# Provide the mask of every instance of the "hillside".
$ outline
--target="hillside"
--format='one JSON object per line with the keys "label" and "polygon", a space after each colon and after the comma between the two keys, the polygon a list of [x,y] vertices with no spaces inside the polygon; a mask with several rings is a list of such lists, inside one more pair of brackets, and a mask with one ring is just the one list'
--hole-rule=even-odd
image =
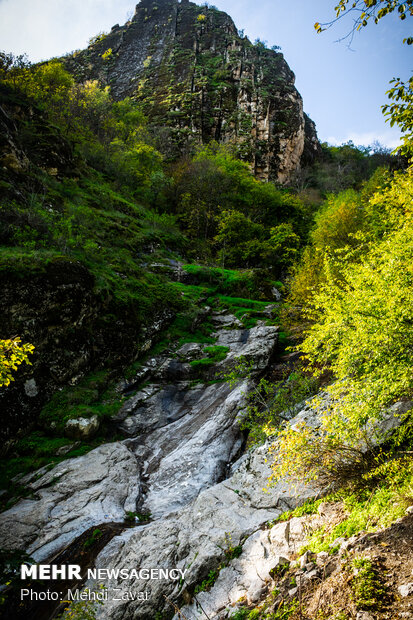
{"label": "hillside", "polygon": [[[320,145],[282,53],[258,41],[252,44],[223,11],[182,0],[142,0],[130,21],[94,38],[87,49],[33,65],[23,58],[0,52],[0,442],[0,618],[19,620],[357,620],[398,620],[412,616],[413,381],[411,355],[413,344],[412,144],[407,137],[403,154],[392,155],[384,148]],[[19,578],[20,564],[76,565],[80,570],[61,579]]]}

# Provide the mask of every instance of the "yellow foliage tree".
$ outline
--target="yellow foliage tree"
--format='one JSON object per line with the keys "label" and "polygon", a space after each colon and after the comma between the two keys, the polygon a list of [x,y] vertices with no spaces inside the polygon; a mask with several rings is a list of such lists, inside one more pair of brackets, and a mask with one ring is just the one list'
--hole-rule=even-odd
{"label": "yellow foliage tree", "polygon": [[16,338],[5,340],[0,340],[0,386],[8,386],[14,379],[12,373],[24,362],[31,364],[28,358],[29,354],[33,354],[34,346],[31,344],[22,344],[20,338],[16,337]]}
{"label": "yellow foliage tree", "polygon": [[[384,228],[379,237],[357,234],[364,251],[349,246],[332,251],[328,247],[323,255],[325,279],[313,293],[312,304],[304,311],[310,322],[299,348],[304,354],[310,370],[319,375],[328,370],[336,381],[325,389],[330,397],[328,407],[325,401],[313,401],[313,405],[320,412],[320,428],[315,429],[303,423],[300,427],[285,426],[280,432],[274,474],[275,480],[288,474],[305,481],[317,480],[333,484],[342,482],[343,469],[353,469],[364,458],[362,448],[370,438],[387,408],[400,399],[412,399],[413,383],[411,352],[413,345],[413,222],[411,206],[413,183],[413,169],[402,173],[396,174],[390,186],[376,192],[370,199],[369,208]],[[402,422],[410,423],[408,415]]]}

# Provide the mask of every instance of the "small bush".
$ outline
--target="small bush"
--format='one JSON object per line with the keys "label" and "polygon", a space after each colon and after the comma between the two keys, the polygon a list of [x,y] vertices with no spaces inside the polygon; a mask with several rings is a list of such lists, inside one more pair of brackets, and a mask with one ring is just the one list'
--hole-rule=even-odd
{"label": "small bush", "polygon": [[84,541],[83,546],[84,549],[87,549],[91,547],[102,537],[103,533],[99,528],[96,528],[90,536]]}
{"label": "small bush", "polygon": [[358,557],[353,560],[352,565],[354,576],[351,584],[355,603],[358,609],[369,610],[381,610],[387,593],[377,568],[369,558]]}
{"label": "small bush", "polygon": [[216,570],[211,570],[208,575],[207,579],[203,580],[200,584],[195,587],[195,594],[196,594],[203,591],[207,591],[211,589],[215,583],[219,575],[220,568]]}

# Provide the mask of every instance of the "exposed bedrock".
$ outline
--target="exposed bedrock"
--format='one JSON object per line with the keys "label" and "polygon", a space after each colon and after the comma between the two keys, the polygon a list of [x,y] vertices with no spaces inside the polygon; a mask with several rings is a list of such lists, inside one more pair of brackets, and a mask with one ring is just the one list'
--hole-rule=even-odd
{"label": "exposed bedrock", "polygon": [[[126,436],[124,440],[103,445],[78,458],[64,461],[49,471],[45,468],[18,481],[33,491],[31,495],[0,515],[0,534],[5,548],[26,550],[36,561],[47,561],[89,529],[107,523],[123,521],[127,511],[151,514],[152,521],[127,529],[113,538],[96,557],[95,566],[103,569],[174,568],[186,570],[185,581],[157,580],[104,580],[110,599],[98,611],[99,617],[106,620],[153,620],[155,612],[173,613],[172,601],[182,606],[186,619],[193,620],[199,616],[199,602],[211,617],[226,618],[239,599],[254,601],[271,582],[271,570],[278,564],[280,555],[291,553],[300,533],[279,525],[267,526],[282,513],[316,494],[317,490],[282,481],[273,486],[268,485],[273,457],[269,443],[241,456],[244,437],[239,425],[239,415],[245,406],[246,395],[253,386],[253,377],[268,366],[276,348],[277,328],[261,322],[251,330],[235,329],[236,317],[214,317],[218,326],[217,343],[228,348],[226,359],[213,365],[215,372],[228,369],[238,356],[254,360],[252,376],[231,387],[226,383],[192,383],[190,360],[205,359],[205,345],[194,343],[184,345],[170,357],[160,356],[149,360],[136,379],[147,378],[147,385],[127,400],[114,423]],[[397,403],[387,413],[377,428],[367,429],[372,444],[381,440],[379,431],[390,432],[413,403]],[[290,424],[297,429],[302,421],[313,427],[320,426],[320,414],[309,405],[304,405]],[[213,588],[192,598],[195,587],[221,566],[219,575]],[[121,600],[130,591],[148,593],[147,600]],[[242,545],[241,555],[228,562],[227,549]],[[90,588],[96,588],[98,583],[88,582]],[[120,595],[113,600],[114,587]],[[329,397],[321,395],[327,407]]]}
{"label": "exposed bedrock", "polygon": [[[183,507],[196,498],[201,491],[227,477],[229,464],[237,458],[243,446],[243,434],[239,426],[238,416],[252,383],[248,379],[231,388],[225,383],[191,385],[189,381],[178,381],[171,386],[162,369],[177,363],[175,358],[161,357],[150,361],[154,382],[126,401],[116,423],[126,436],[125,440],[100,446],[84,456],[62,462],[50,471],[40,470],[18,481],[32,491],[31,498],[22,500],[0,516],[0,531],[5,547],[25,549],[37,560],[45,560],[59,551],[87,529],[104,522],[123,521],[126,511],[151,513],[153,518],[160,518]],[[235,354],[257,355],[256,371],[263,369],[269,363],[277,344],[277,328],[262,324],[250,330],[225,330],[225,334],[217,333],[218,341],[225,337],[228,349],[228,359],[214,366],[216,371],[222,370]],[[201,345],[197,354],[202,358],[205,354]],[[186,361],[181,361],[181,367],[189,366]]]}

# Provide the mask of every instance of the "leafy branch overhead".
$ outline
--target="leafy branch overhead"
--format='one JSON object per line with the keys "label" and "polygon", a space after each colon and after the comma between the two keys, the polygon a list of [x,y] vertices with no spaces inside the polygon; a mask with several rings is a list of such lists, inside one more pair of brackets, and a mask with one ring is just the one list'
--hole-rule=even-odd
{"label": "leafy branch overhead", "polygon": [[[341,0],[334,8],[336,14],[336,18],[328,22],[321,23],[316,21],[314,27],[318,33],[327,30],[344,17],[346,13],[356,14],[351,31],[343,38],[353,38],[355,32],[360,30],[368,25],[369,21],[373,20],[376,25],[383,17],[396,11],[401,20],[405,20],[409,15],[413,16],[413,0],[406,0],[404,3],[397,0]],[[409,37],[402,41],[410,45],[413,43],[413,37]]]}
{"label": "leafy branch overhead", "polygon": [[[413,16],[413,0],[407,0],[403,2],[396,0],[342,0],[335,6],[336,18],[328,22],[323,23],[317,22],[313,25],[317,33],[327,30],[349,13],[357,15],[349,32],[339,40],[350,39],[350,46],[356,32],[367,26],[371,19],[376,25],[383,18],[395,11],[403,22],[408,16]],[[391,126],[398,125],[403,133],[403,143],[400,150],[402,154],[410,157],[413,153],[411,139],[413,135],[413,76],[405,82],[398,78],[394,79],[389,83],[393,86],[385,93],[393,103],[382,106],[382,111]],[[410,45],[413,44],[413,37],[409,36],[403,39],[403,43]]]}

